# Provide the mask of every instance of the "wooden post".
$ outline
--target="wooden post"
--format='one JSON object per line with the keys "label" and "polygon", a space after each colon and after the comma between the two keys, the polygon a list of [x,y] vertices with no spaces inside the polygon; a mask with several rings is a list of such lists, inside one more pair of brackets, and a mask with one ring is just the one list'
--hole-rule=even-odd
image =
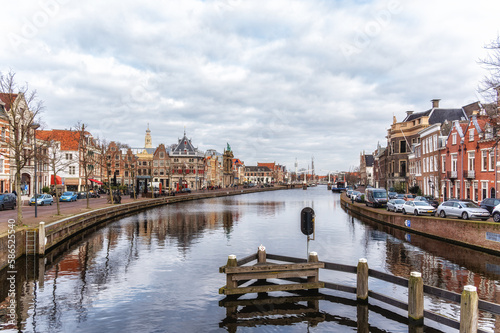
{"label": "wooden post", "polygon": [[314,262],[318,262],[319,261],[318,258],[317,252],[311,252],[309,253],[308,262],[310,263]]}
{"label": "wooden post", "polygon": [[[237,281],[233,281],[232,276],[233,278],[233,274],[226,274],[226,288],[228,289],[237,288]],[[237,262],[236,255],[229,255],[228,258],[226,266],[229,267],[237,267]]]}
{"label": "wooden post", "polygon": [[423,280],[420,272],[411,272],[409,280],[408,293],[408,315],[411,325],[423,325],[424,315],[424,303],[423,284]]}
{"label": "wooden post", "polygon": [[363,258],[362,258],[358,260],[357,273],[357,289],[356,287],[357,300],[363,302],[368,302],[368,268],[367,259]]}
{"label": "wooden post", "polygon": [[38,252],[37,250],[38,255],[43,256],[45,252],[45,229],[44,222],[40,222],[39,225],[38,236],[39,234],[38,241]]}
{"label": "wooden post", "polygon": [[258,264],[265,264],[266,262],[266,248],[261,244],[258,248]]}
{"label": "wooden post", "polygon": [[460,333],[468,333],[477,332],[478,324],[478,299],[477,290],[475,286],[470,285],[466,285],[461,295],[460,316]]}

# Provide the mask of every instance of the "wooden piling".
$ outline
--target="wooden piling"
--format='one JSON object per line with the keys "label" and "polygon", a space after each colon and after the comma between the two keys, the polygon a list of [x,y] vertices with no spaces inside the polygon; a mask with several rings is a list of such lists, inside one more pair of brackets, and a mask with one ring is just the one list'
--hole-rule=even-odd
{"label": "wooden piling", "polygon": [[357,300],[361,302],[368,302],[368,268],[367,259],[363,258],[362,258],[358,260],[357,271],[357,286],[356,290]]}
{"label": "wooden piling", "polygon": [[37,254],[41,256],[43,256],[45,253],[45,224],[44,222],[40,222],[39,225],[38,236],[38,245]]}
{"label": "wooden piling", "polygon": [[[310,252],[309,255],[308,259],[308,263],[315,263],[319,262],[317,252]],[[310,282],[316,283],[319,282],[319,276],[318,274],[314,274],[316,275],[308,276],[307,280],[308,284]]]}
{"label": "wooden piling", "polygon": [[423,280],[420,272],[411,272],[410,277],[408,283],[408,315],[411,325],[423,325],[424,315],[424,303],[423,284]]}
{"label": "wooden piling", "polygon": [[[236,280],[233,280],[233,274],[226,274],[226,288],[236,288],[238,287],[237,282]],[[226,267],[237,267],[237,262],[236,255],[229,255],[228,258],[227,262]]]}
{"label": "wooden piling", "polygon": [[460,316],[460,333],[473,333],[477,332],[478,326],[478,299],[477,290],[475,286],[470,285],[466,285],[461,295]]}
{"label": "wooden piling", "polygon": [[266,262],[266,248],[262,245],[261,244],[258,248],[258,264],[265,264]]}

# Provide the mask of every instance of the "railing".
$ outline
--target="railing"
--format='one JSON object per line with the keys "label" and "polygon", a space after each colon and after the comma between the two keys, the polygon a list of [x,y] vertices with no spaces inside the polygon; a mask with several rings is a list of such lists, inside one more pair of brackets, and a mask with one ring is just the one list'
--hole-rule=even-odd
{"label": "railing", "polygon": [[[341,264],[325,262],[323,269],[357,274],[357,282],[356,287],[342,285],[331,282],[318,281],[324,283],[324,288],[348,293],[357,294],[357,304],[366,304],[371,298],[408,312],[408,323],[412,325],[423,326],[424,318],[447,326],[455,329],[468,328],[463,332],[487,332],[479,329],[477,312],[481,310],[493,314],[500,315],[500,305],[478,299],[476,287],[472,286],[466,286],[461,294],[423,284],[421,274],[414,271],[408,279],[369,269],[366,259],[360,259],[357,266],[352,266]],[[433,312],[424,309],[424,294],[437,297],[444,300],[460,304],[460,322]],[[391,298],[384,294],[368,289],[368,277],[373,278],[408,288],[408,302]],[[254,302],[265,304],[281,304],[286,301],[279,298],[262,299],[260,296],[257,300],[240,300],[233,298],[226,298],[219,303],[220,306],[225,306],[227,311],[227,317],[222,323],[235,322],[239,312],[235,311],[238,306],[245,306],[247,302],[255,307]],[[237,261],[235,256],[231,256],[227,265],[220,268],[221,272],[230,265],[240,267],[257,259],[263,254],[260,251],[254,254]],[[308,261],[304,259],[264,253],[265,258],[290,263],[307,263]],[[309,308],[319,312],[317,302],[319,298],[328,300],[330,296],[316,293],[317,299],[307,299]],[[289,278],[283,277],[282,280],[304,283],[308,280],[294,277]],[[240,279],[232,281],[231,277],[227,282],[240,285],[249,281]],[[358,323],[368,323],[367,314],[365,318],[358,318]],[[268,290],[279,289],[277,284],[269,283],[273,287]],[[262,280],[255,282],[260,286],[264,284]],[[307,309],[305,313],[307,317]]]}
{"label": "railing", "polygon": [[447,171],[447,175],[446,173],[448,179],[456,179],[458,178],[458,174],[457,171]]}
{"label": "railing", "polygon": [[470,179],[474,179],[475,177],[475,170],[464,170],[463,175],[464,173],[464,178]]}

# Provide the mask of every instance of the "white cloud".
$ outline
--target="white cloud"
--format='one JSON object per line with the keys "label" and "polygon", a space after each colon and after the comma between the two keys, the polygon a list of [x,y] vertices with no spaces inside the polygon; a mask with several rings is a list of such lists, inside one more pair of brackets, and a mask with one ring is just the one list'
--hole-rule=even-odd
{"label": "white cloud", "polygon": [[386,130],[395,115],[400,121],[408,110],[422,111],[429,108],[431,98],[442,98],[441,106],[460,107],[477,99],[476,86],[485,73],[476,61],[485,55],[483,46],[498,35],[497,14],[500,4],[483,0],[473,2],[376,0],[372,1],[246,1],[240,0],[180,1],[95,1],[47,0],[29,6],[10,2],[3,7],[5,15],[0,25],[4,34],[0,37],[4,52],[0,52],[0,71],[14,70],[20,82],[29,82],[46,104],[44,119],[50,128],[69,128],[79,120],[86,122],[95,135],[137,146],[142,145],[147,122],[152,130],[154,144],[176,142],[185,127],[199,149],[223,149],[228,141],[238,157],[251,164],[261,161],[277,161],[292,169],[296,157],[304,168],[314,155],[317,170],[346,170],[359,163],[359,152],[374,150],[378,141],[384,144]]}

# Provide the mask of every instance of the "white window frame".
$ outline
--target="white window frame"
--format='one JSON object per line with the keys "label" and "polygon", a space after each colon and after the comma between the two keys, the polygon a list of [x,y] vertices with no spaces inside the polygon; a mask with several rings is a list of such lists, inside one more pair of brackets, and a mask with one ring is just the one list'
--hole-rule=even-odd
{"label": "white window frame", "polygon": [[493,149],[491,150],[490,151],[488,155],[489,155],[489,171],[494,171],[495,164],[494,153]]}
{"label": "white window frame", "polygon": [[475,161],[475,152],[473,151],[469,151],[468,154],[468,170],[472,171],[475,170],[475,165],[474,167]]}
{"label": "white window frame", "polygon": [[474,140],[474,128],[470,128],[472,129],[469,129],[469,142],[473,142]]}
{"label": "white window frame", "polygon": [[452,133],[452,145],[456,145],[457,143],[457,133]]}
{"label": "white window frame", "polygon": [[451,154],[451,171],[457,171],[457,154]]}
{"label": "white window frame", "polygon": [[446,171],[446,157],[445,155],[441,155],[441,161],[442,173],[445,173]]}
{"label": "white window frame", "polygon": [[488,155],[487,151],[488,150],[484,149],[482,150],[481,151],[481,171],[487,171]]}

